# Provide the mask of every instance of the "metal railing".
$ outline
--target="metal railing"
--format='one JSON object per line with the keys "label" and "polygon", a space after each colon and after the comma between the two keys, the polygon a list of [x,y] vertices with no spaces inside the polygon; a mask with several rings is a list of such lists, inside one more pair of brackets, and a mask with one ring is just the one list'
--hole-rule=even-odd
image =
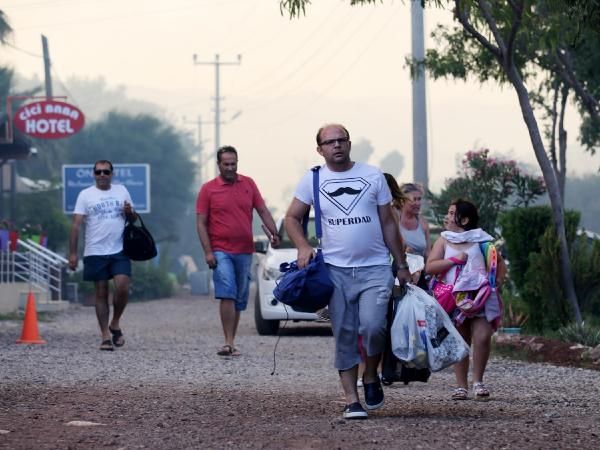
{"label": "metal railing", "polygon": [[62,296],[64,267],[68,264],[68,260],[29,239],[25,241],[17,239],[17,251],[0,251],[0,283],[24,282],[46,294],[46,302],[60,301]]}

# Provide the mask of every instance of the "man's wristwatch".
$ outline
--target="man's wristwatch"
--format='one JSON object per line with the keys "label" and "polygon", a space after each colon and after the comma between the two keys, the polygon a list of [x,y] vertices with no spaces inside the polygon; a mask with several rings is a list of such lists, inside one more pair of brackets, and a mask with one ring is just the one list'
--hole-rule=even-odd
{"label": "man's wristwatch", "polygon": [[398,270],[402,270],[410,268],[409,267],[408,263],[405,261],[406,262],[401,262],[397,264]]}

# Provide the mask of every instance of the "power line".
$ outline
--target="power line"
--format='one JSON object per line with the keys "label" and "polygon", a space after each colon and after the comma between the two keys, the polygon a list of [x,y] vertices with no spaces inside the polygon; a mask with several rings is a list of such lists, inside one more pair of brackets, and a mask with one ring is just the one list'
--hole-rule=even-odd
{"label": "power line", "polygon": [[51,69],[55,76],[55,78],[59,83],[63,90],[67,95],[69,98],[73,99],[73,103],[78,106],[80,105],[73,95],[66,86],[61,79],[55,68],[55,64],[51,64]]}
{"label": "power line", "polygon": [[304,110],[313,108],[316,103],[323,98],[323,94],[331,89],[349,73],[350,68],[354,66],[372,46],[376,39],[380,37],[382,31],[386,29],[392,21],[398,12],[398,9],[389,16],[387,20],[381,28],[377,30],[376,34],[371,39],[361,52],[358,53],[356,57],[345,66],[344,70],[340,70],[340,75],[313,97],[314,99],[308,106],[300,108],[299,109],[280,119],[279,121],[272,123],[272,126],[280,125],[295,117]]}
{"label": "power line", "polygon": [[53,7],[60,4],[69,3],[81,3],[81,0],[47,0],[45,1],[40,1],[29,3],[25,3],[19,2],[18,4],[5,6],[5,8],[10,8],[11,10],[20,9],[28,9],[31,7],[37,8],[38,7],[47,5]]}
{"label": "power line", "polygon": [[[45,29],[57,27],[64,27],[90,24],[111,21],[116,21],[126,19],[136,18],[161,14],[166,14],[185,10],[194,9],[201,7],[205,7],[199,2],[202,0],[195,0],[188,5],[145,12],[137,12],[129,14],[123,14],[101,17],[96,17],[87,19],[83,18],[78,19],[75,21],[70,21],[59,23],[42,24],[23,27],[14,31],[19,31],[43,28]],[[234,2],[237,0],[230,0],[230,2]],[[225,0],[221,0],[223,3]],[[206,2],[210,0],[205,0]]]}
{"label": "power line", "polygon": [[[311,72],[304,76],[299,83],[295,83],[292,87],[288,87],[284,92],[275,97],[257,103],[248,107],[248,109],[256,109],[264,107],[275,102],[281,98],[286,96],[293,92],[297,91],[308,79],[312,77],[312,73],[319,72],[332,61],[327,58],[323,63],[317,66],[311,66]],[[373,8],[370,13],[363,18],[354,29],[350,30],[349,34],[350,36],[354,35],[356,30],[362,28],[374,12]],[[335,48],[329,53],[335,55],[341,53],[342,50],[350,44],[349,39],[343,39],[340,45]],[[306,58],[298,68],[303,66],[312,58],[312,54],[309,58]],[[381,30],[378,30],[371,41],[378,37]],[[346,72],[345,70],[341,71],[341,75],[338,79],[342,78]],[[364,53],[364,52],[359,55],[360,56],[352,61],[356,62]],[[349,69],[351,65],[346,67]],[[317,50],[322,50],[322,47]]]}
{"label": "power line", "polygon": [[5,42],[5,46],[6,45],[18,51],[33,57],[39,58],[43,58],[43,56],[39,54],[34,53],[27,50],[22,49],[8,42]]}
{"label": "power line", "polygon": [[[279,73],[279,69],[285,66],[290,60],[298,55],[314,38],[318,37],[322,38],[318,31],[323,29],[324,25],[332,20],[331,17],[335,10],[340,8],[340,4],[336,3],[333,8],[326,13],[324,19],[317,24],[316,26],[307,33],[308,38],[302,38],[299,46],[287,52],[281,60],[273,67],[269,69],[269,73]],[[273,82],[269,81],[269,77],[262,76],[256,81],[254,81],[238,89],[246,94],[258,91],[257,87],[261,87],[267,84],[270,90],[273,86]],[[282,82],[286,80],[298,70],[304,64],[304,60],[303,63],[291,70],[281,78]],[[350,14],[350,9],[348,8],[345,16],[333,16],[340,22],[345,23],[345,19]],[[330,32],[328,37],[337,32],[337,26],[334,24],[330,26]],[[310,55],[309,59],[315,56],[325,47],[320,46]],[[251,53],[255,49],[245,50],[242,52],[245,54]],[[274,40],[272,35],[269,39],[264,41],[270,43]],[[262,46],[257,49],[262,49]]]}

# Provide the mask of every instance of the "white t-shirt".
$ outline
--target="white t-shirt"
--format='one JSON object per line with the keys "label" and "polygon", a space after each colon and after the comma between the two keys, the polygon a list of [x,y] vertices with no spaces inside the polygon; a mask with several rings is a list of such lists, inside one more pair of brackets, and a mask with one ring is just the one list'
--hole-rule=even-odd
{"label": "white t-shirt", "polygon": [[118,253],[123,250],[122,239],[125,222],[125,216],[123,212],[124,202],[132,203],[130,195],[125,186],[118,184],[111,184],[111,188],[107,190],[98,189],[95,185],[81,191],[78,196],[73,214],[85,215],[85,241],[84,256],[95,255],[109,255]]}
{"label": "white t-shirt", "polygon": [[[390,265],[389,251],[384,242],[377,206],[391,204],[392,197],[382,172],[375,167],[356,162],[350,170],[343,172],[333,172],[324,165],[319,172],[319,184],[322,230],[323,228],[322,245],[324,258],[327,263],[340,267],[361,267],[377,265]],[[295,193],[296,198],[306,204],[313,204],[313,172],[309,171],[302,178]]]}

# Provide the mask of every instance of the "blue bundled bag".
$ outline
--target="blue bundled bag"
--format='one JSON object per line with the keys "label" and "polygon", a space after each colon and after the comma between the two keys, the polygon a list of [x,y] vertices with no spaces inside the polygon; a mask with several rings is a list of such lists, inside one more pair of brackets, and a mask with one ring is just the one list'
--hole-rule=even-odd
{"label": "blue bundled bag", "polygon": [[324,261],[321,249],[317,249],[316,256],[302,269],[298,268],[296,261],[289,263],[282,263],[279,270],[284,273],[279,279],[277,284],[273,292],[274,297],[279,301],[290,306],[295,310],[301,312],[315,312],[327,306],[333,292],[334,286],[329,276],[328,270]]}
{"label": "blue bundled bag", "polygon": [[[280,265],[280,271],[284,273],[278,280],[272,295],[279,301],[290,306],[298,312],[315,312],[327,306],[333,292],[334,286],[329,276],[320,245],[320,240],[322,235],[318,184],[320,166],[313,167],[313,199],[315,211],[315,225],[316,233],[319,243],[316,254],[305,268],[300,269],[295,261],[291,263],[284,263]],[[307,211],[303,220],[304,232],[306,236],[309,216],[309,211]]]}

